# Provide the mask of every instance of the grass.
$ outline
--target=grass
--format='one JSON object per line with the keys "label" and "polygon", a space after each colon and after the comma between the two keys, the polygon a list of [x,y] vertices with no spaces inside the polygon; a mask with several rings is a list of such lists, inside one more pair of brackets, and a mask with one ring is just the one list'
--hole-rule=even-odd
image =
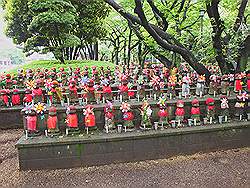
{"label": "grass", "polygon": [[59,61],[53,60],[41,60],[37,61],[34,61],[30,63],[25,64],[17,68],[15,68],[7,72],[15,74],[17,71],[19,69],[25,69],[23,70],[32,69],[36,69],[40,68],[42,69],[46,68],[50,69],[53,67],[57,68],[58,69],[61,67],[65,68],[67,70],[68,67],[72,67],[73,69],[77,67],[81,67],[80,68],[87,66],[90,67],[94,66],[99,67],[103,66],[104,68],[108,66],[110,66],[112,69],[115,65],[113,63],[102,61],[85,60],[79,61],[81,60],[66,61],[65,64],[61,64]]}

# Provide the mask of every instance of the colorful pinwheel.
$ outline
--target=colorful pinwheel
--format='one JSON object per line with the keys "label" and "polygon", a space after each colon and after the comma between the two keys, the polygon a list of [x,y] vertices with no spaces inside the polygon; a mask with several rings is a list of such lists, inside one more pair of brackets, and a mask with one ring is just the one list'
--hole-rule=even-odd
{"label": "colorful pinwheel", "polygon": [[151,86],[155,87],[159,86],[160,80],[161,79],[157,76],[154,76],[151,81],[150,84]]}
{"label": "colorful pinwheel", "polygon": [[137,83],[141,85],[144,83],[144,79],[143,75],[140,75],[138,78]]}
{"label": "colorful pinwheel", "polygon": [[33,89],[35,85],[35,81],[33,80],[29,81],[28,81],[24,84],[26,85],[28,89],[32,90]]}
{"label": "colorful pinwheel", "polygon": [[243,94],[237,95],[237,98],[243,101],[246,101],[248,98],[248,94],[245,92],[241,93]]}
{"label": "colorful pinwheel", "polygon": [[22,109],[22,113],[23,112],[26,114],[28,114],[32,112],[33,109],[34,111],[34,105],[32,104],[28,105],[27,105]]}
{"label": "colorful pinwheel", "polygon": [[120,109],[121,109],[123,113],[126,112],[127,112],[131,109],[131,105],[127,103],[123,102],[121,105]]}
{"label": "colorful pinwheel", "polygon": [[43,115],[46,110],[46,107],[43,103],[39,103],[35,105],[34,104],[34,108],[37,114]]}
{"label": "colorful pinwheel", "polygon": [[166,105],[166,99],[163,95],[161,98],[160,96],[158,103],[157,104],[161,107],[165,107]]}

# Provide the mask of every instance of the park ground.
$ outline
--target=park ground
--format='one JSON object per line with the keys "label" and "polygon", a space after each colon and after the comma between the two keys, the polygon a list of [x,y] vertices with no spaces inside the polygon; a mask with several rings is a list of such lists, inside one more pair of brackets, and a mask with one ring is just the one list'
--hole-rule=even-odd
{"label": "park ground", "polygon": [[22,130],[0,130],[0,187],[138,187],[196,187],[200,188],[205,187],[212,187],[210,188],[221,187],[229,188],[236,187],[249,187],[250,183],[250,148],[243,148],[224,151],[220,151],[203,154],[198,154],[187,156],[180,156],[167,159],[156,160],[133,163],[117,164],[95,167],[53,170],[31,171],[22,172],[18,170],[18,155],[14,145],[22,134]]}

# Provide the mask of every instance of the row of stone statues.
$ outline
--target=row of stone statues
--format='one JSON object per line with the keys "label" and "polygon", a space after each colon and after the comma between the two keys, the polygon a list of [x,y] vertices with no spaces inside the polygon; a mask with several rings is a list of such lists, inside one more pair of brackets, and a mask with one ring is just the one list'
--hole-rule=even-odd
{"label": "row of stone statues", "polygon": [[[231,117],[229,111],[229,104],[228,99],[225,95],[220,98],[220,113],[216,115],[215,108],[215,100],[212,98],[207,98],[205,102],[206,106],[206,113],[205,117],[202,117],[200,106],[200,101],[196,98],[191,101],[191,107],[188,118],[184,108],[185,104],[183,100],[178,100],[176,104],[174,115],[175,115],[174,119],[169,119],[169,111],[167,105],[167,99],[161,96],[157,104],[158,108],[157,113],[158,121],[152,123],[152,115],[153,111],[148,101],[144,100],[140,108],[141,119],[139,128],[143,130],[173,128],[178,128],[186,126],[196,126],[210,124],[217,122],[221,123],[229,121]],[[93,105],[86,105],[83,111],[83,123],[79,123],[76,105],[71,105],[67,107],[65,120],[66,126],[65,133],[62,133],[57,115],[57,109],[54,105],[49,108],[47,118],[45,118],[46,106],[41,103],[37,103],[39,104],[26,106],[22,111],[25,118],[25,129],[27,138],[41,134],[39,127],[39,119],[43,120],[46,119],[46,123],[45,136],[54,136],[66,134],[66,135],[77,134],[81,134],[81,129],[84,129],[87,134],[93,133],[93,131],[97,130],[96,118]],[[120,122],[118,125],[115,120],[117,111],[115,108],[113,103],[108,101],[105,105],[103,110],[104,112],[104,125],[102,128],[106,133],[115,132],[121,133],[122,131],[126,132],[135,130],[135,126],[134,122],[135,116],[133,106],[125,101],[118,107],[122,115]],[[237,96],[237,99],[235,105],[235,117],[239,120],[250,119],[250,114],[247,110],[248,103],[248,95],[244,93]]]}
{"label": "row of stone statues", "polygon": [[[21,92],[17,89],[11,90],[4,89],[0,91],[0,107],[8,107],[39,103],[45,103],[49,105],[58,105],[64,106],[66,102],[69,106],[71,104],[75,105],[92,104],[96,104],[105,103],[107,100],[112,101],[118,101],[122,102],[132,100],[130,99],[135,99],[139,102],[143,100],[143,99],[156,100],[164,94],[164,96],[170,99],[179,98],[189,98],[191,95],[189,86],[187,90],[187,83],[182,89],[178,91],[174,88],[170,88],[164,89],[165,88],[158,89],[150,87],[136,85],[130,86],[127,80],[123,80],[121,85],[117,87],[112,87],[108,84],[98,88],[95,87],[94,82],[90,80],[84,87],[84,89],[79,89],[74,81],[70,82],[70,85],[66,88],[61,88],[58,82],[54,80],[50,83],[48,88],[42,88],[40,80],[37,80],[33,88],[31,89],[26,89],[25,92]],[[216,88],[212,91],[210,87],[208,93],[212,96],[217,96],[219,91],[218,87],[212,87]],[[205,93],[204,85],[200,92],[196,87],[196,94],[199,93],[198,97],[204,97]],[[230,88],[228,87],[222,92],[221,88],[221,95],[230,96]],[[244,93],[244,89],[240,89],[238,93]],[[180,94],[176,96],[177,91]],[[209,85],[212,85],[211,81]]]}
{"label": "row of stone statues", "polygon": [[[169,69],[160,64],[146,67],[140,71],[134,64],[129,69],[125,68],[121,69],[116,66],[114,70],[109,66],[106,70],[102,67],[98,68],[94,66],[92,69],[86,67],[66,70],[62,68],[58,70],[54,68],[50,69],[42,69],[34,70],[30,69],[25,72],[24,70],[19,71],[15,77],[9,74],[0,75],[0,107],[17,106],[30,103],[45,103],[53,105],[67,103],[76,105],[77,103],[81,105],[85,102],[89,104],[96,103],[105,103],[106,100],[113,101],[115,96],[121,102],[134,98],[141,102],[144,98],[157,100],[163,92],[171,99],[177,97],[189,98],[192,94],[201,97],[207,94],[214,96],[221,94],[229,96],[231,91],[235,91],[237,93],[241,93],[245,91],[250,92],[250,74],[244,72],[233,75],[234,74],[221,75],[213,69],[211,76],[199,75],[186,67],[182,67]],[[190,89],[194,88],[193,93]],[[208,92],[205,91],[208,86]]]}

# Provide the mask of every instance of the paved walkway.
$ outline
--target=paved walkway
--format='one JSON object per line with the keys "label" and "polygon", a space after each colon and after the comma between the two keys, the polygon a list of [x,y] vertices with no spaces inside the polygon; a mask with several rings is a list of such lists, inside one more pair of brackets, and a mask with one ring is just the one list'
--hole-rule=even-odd
{"label": "paved walkway", "polygon": [[250,148],[235,149],[226,151],[214,152],[206,154],[197,154],[190,156],[183,156],[167,159],[133,163],[110,165],[98,167],[80,168],[57,170],[32,171],[20,172],[18,169],[18,161],[17,152],[14,145],[22,133],[21,130],[0,131],[0,187],[134,187],[138,188],[143,187],[196,187],[198,188],[209,187],[213,188],[218,187],[232,188],[230,187],[249,187],[250,183]]}

